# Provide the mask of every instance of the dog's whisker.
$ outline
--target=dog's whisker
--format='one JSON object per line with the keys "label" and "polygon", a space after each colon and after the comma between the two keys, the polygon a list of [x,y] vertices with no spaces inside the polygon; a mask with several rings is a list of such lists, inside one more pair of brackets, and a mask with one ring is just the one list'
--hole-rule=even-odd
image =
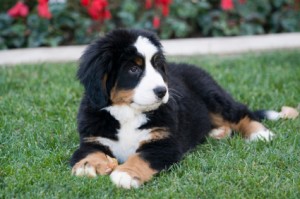
{"label": "dog's whisker", "polygon": [[171,97],[176,97],[180,99],[181,98],[183,97],[179,92],[173,89],[169,89],[170,97],[173,96]]}
{"label": "dog's whisker", "polygon": [[181,97],[183,96],[179,93],[180,92],[172,88],[169,88],[170,93],[176,94]]}

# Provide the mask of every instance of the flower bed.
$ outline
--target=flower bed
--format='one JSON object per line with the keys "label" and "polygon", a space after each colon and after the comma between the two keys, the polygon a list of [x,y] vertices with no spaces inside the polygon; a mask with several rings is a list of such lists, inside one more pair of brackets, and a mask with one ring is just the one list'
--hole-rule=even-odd
{"label": "flower bed", "polygon": [[142,28],[152,30],[157,32],[161,38],[196,37],[246,35],[287,32],[294,32],[300,30],[300,14],[299,10],[300,0],[211,0],[145,0],[141,1],[131,0],[68,0],[26,0],[20,1],[2,0],[0,11],[0,49],[11,48],[66,45],[85,44],[89,42],[101,34],[118,27],[131,28]]}

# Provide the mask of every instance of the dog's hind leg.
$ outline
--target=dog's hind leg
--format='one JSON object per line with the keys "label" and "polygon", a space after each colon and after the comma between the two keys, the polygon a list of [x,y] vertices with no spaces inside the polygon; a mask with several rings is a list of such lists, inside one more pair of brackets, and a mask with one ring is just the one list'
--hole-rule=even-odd
{"label": "dog's hind leg", "polygon": [[[214,130],[211,135],[217,135],[214,137],[222,137],[228,133],[230,129],[234,131],[239,132],[245,139],[250,141],[259,139],[269,141],[274,137],[274,134],[269,130],[261,123],[259,121],[260,118],[253,112],[249,110],[247,106],[234,100],[229,93],[228,93],[220,86],[215,82],[211,76],[204,71],[198,68],[195,68],[189,65],[185,65],[185,69],[182,74],[181,78],[183,78],[190,90],[194,92],[194,95],[204,102],[210,114],[211,122],[213,128],[216,128],[220,130]],[[222,128],[226,129],[222,132]]]}
{"label": "dog's hind leg", "polygon": [[209,132],[209,136],[215,139],[223,139],[227,137],[230,137],[232,133],[232,131],[230,127],[226,126],[219,126],[221,127],[214,128]]}
{"label": "dog's hind leg", "polygon": [[242,137],[243,137],[248,141],[260,140],[269,141],[274,137],[274,133],[267,129],[263,124],[258,121],[254,119],[249,115],[245,115],[238,120],[237,121],[233,121],[227,120],[220,114],[215,114],[211,113],[211,120],[214,126],[216,126],[219,128],[213,130],[210,135],[210,136],[218,139],[222,138],[228,134],[231,133],[231,130],[240,133]]}
{"label": "dog's hind leg", "polygon": [[236,101],[220,86],[213,79],[211,76],[201,69],[188,65],[184,65],[181,70],[181,78],[185,81],[186,85],[200,100],[204,102],[210,114],[211,122],[213,129],[210,135],[218,139],[224,137],[229,134],[230,130],[240,133],[245,139],[250,141],[257,140],[263,140],[270,141],[275,135],[263,125],[259,120],[266,119],[295,118],[299,114],[297,110],[289,107],[283,107],[280,113],[273,111],[263,111],[253,112],[245,105]]}

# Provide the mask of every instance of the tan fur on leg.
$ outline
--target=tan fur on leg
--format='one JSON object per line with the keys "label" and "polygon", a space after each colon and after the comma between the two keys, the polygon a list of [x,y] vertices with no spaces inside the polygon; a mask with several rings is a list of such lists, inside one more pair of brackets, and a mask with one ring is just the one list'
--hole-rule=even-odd
{"label": "tan fur on leg", "polygon": [[266,128],[265,127],[262,123],[252,120],[248,117],[246,116],[236,123],[229,122],[223,119],[224,118],[220,115],[211,113],[210,115],[213,125],[219,127],[223,127],[231,129],[240,133],[245,139],[249,141],[260,140],[270,141],[274,136],[274,134]]}
{"label": "tan fur on leg", "polygon": [[144,182],[149,181],[152,177],[153,175],[157,173],[157,171],[151,168],[148,162],[147,162],[140,157],[138,153],[134,155],[130,156],[126,162],[124,164],[117,166],[111,175],[111,180],[119,187],[128,188],[126,189],[132,188],[136,188],[143,184]]}
{"label": "tan fur on leg", "polygon": [[112,171],[118,164],[117,160],[108,156],[101,152],[96,152],[89,155],[74,165],[72,169],[72,174],[77,176],[81,176],[96,177],[98,173],[98,175],[107,175],[111,173]]}
{"label": "tan fur on leg", "polygon": [[237,124],[231,124],[232,129],[237,131],[241,133],[244,138],[249,138],[251,134],[257,132],[265,130],[266,128],[259,122],[251,120],[249,117],[244,117],[244,118],[240,120]]}
{"label": "tan fur on leg", "polygon": [[230,136],[232,132],[232,131],[229,127],[225,126],[220,126],[222,127],[215,128],[210,131],[209,136],[215,139],[223,139]]}

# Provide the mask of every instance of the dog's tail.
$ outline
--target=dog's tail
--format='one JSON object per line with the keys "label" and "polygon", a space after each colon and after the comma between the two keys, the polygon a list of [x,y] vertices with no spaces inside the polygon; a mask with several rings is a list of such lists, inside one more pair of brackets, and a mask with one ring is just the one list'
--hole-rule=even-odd
{"label": "dog's tail", "polygon": [[275,121],[281,119],[281,118],[286,119],[292,119],[296,118],[299,114],[300,103],[298,107],[299,108],[296,108],[285,106],[282,107],[280,112],[278,112],[274,110],[262,110],[254,111],[255,116],[260,120],[273,120]]}

